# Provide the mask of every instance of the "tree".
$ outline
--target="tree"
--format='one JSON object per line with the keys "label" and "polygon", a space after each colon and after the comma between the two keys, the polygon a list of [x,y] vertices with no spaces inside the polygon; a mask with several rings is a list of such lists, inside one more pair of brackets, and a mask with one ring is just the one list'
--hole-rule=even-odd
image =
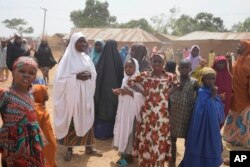
{"label": "tree", "polygon": [[23,27],[28,24],[27,23],[24,19],[16,18],[14,18],[10,20],[8,19],[7,19],[1,22],[7,27],[7,28],[18,31],[22,36],[23,33],[30,34],[34,32],[34,29],[31,27]]}
{"label": "tree", "polygon": [[153,33],[154,31],[154,30],[151,26],[146,19],[142,18],[143,19],[135,20],[130,20],[129,22],[121,24],[120,25],[119,27],[122,28],[140,28],[148,32]]}
{"label": "tree", "polygon": [[178,18],[172,26],[173,31],[172,34],[174,35],[181,36],[187,34],[196,30],[197,24],[195,20],[191,17],[187,15],[181,15],[180,18]]}
{"label": "tree", "polygon": [[82,28],[87,27],[106,27],[111,25],[115,23],[116,21],[116,17],[114,16],[110,16],[109,10],[108,9],[109,5],[108,2],[100,2],[97,0],[87,0],[86,3],[85,9],[84,10],[80,10],[72,11],[70,15],[71,20],[77,28],[78,27]]}
{"label": "tree", "polygon": [[166,14],[162,13],[162,14],[158,16],[154,16],[150,19],[153,24],[154,29],[158,32],[160,33],[164,33],[167,34],[167,30],[168,22],[167,22],[168,20]]}
{"label": "tree", "polygon": [[236,24],[235,23],[232,27],[232,31],[235,32],[250,32],[250,17],[249,17],[247,18],[246,18],[244,22],[240,22]]}
{"label": "tree", "polygon": [[150,19],[153,25],[153,27],[157,32],[162,33],[168,34],[168,32],[172,30],[172,28],[174,25],[176,20],[176,16],[180,11],[180,9],[176,7],[174,7],[169,10],[170,14],[170,15],[168,18],[167,15],[163,13],[158,16],[154,16]]}
{"label": "tree", "polygon": [[197,23],[197,30],[202,31],[219,32],[227,31],[226,30],[224,26],[223,20],[219,17],[214,17],[213,14],[204,12],[203,12],[196,14],[195,20]]}

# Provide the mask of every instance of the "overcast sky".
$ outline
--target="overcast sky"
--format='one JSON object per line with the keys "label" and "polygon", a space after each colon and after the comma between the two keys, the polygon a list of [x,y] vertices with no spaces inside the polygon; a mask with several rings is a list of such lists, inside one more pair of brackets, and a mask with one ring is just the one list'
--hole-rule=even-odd
{"label": "overcast sky", "polygon": [[[200,12],[207,12],[211,13],[215,16],[223,19],[225,27],[230,29],[232,25],[240,21],[244,21],[248,17],[250,17],[250,0],[107,0],[109,4],[109,8],[110,14],[116,16],[118,22],[125,22],[134,19],[144,18],[148,20],[153,16],[163,13],[170,15],[169,9],[173,7],[178,7],[180,10],[180,14],[187,14],[193,16]],[[69,16],[71,11],[79,9],[83,10],[85,7],[85,0],[0,0],[0,36],[8,36],[13,34],[14,32],[7,29],[1,22],[6,19],[19,18],[25,19],[28,23],[28,25],[33,27],[35,31],[34,31],[33,35],[39,35],[42,33],[43,23],[43,11],[40,7],[48,8],[45,32],[50,35],[57,33],[68,33],[73,26]]]}

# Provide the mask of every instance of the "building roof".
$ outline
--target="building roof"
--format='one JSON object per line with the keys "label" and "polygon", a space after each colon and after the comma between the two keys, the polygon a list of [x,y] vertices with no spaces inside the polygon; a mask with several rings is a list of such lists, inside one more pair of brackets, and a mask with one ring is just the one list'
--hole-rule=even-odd
{"label": "building roof", "polygon": [[169,40],[175,40],[179,37],[177,36],[170,35],[166,34],[158,33],[153,36],[157,37],[155,36],[161,36]]}
{"label": "building roof", "polygon": [[250,39],[250,33],[248,32],[212,32],[200,31],[196,31],[183,36],[176,39],[177,41],[188,40],[241,40]]}
{"label": "building roof", "polygon": [[100,39],[104,40],[113,39],[117,41],[118,42],[139,42],[143,43],[148,42],[155,42],[160,43],[160,41],[151,34],[139,28],[132,28],[134,29],[124,28],[117,29],[115,28],[76,28],[72,30],[71,33],[66,35],[63,39],[69,39],[70,34],[72,34],[76,32],[81,32],[86,36],[87,40],[93,40]]}

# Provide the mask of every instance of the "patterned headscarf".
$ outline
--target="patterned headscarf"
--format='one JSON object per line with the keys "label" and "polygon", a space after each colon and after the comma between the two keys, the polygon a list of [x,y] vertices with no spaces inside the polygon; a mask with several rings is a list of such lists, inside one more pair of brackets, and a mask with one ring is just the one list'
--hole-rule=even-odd
{"label": "patterned headscarf", "polygon": [[162,58],[165,63],[165,54],[162,52],[153,52],[152,57],[151,55],[152,58],[156,56],[158,56]]}
{"label": "patterned headscarf", "polygon": [[14,71],[17,67],[18,68],[22,67],[24,65],[30,65],[36,68],[37,69],[38,69],[38,65],[37,63],[33,58],[25,56],[22,56],[18,58],[13,65],[13,69]]}
{"label": "patterned headscarf", "polygon": [[202,67],[201,74],[202,78],[207,75],[209,74],[213,74],[216,75],[216,71],[213,69],[209,67],[204,67],[203,69]]}

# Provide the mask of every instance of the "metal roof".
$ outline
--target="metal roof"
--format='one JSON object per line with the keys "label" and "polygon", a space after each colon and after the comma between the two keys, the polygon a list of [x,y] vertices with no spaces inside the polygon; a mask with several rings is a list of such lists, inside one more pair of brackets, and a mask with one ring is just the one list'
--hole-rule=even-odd
{"label": "metal roof", "polygon": [[74,28],[76,29],[72,29],[71,33],[66,35],[63,39],[69,39],[70,34],[72,34],[76,32],[81,32],[85,35],[87,40],[93,40],[100,39],[104,40],[113,39],[117,41],[118,42],[139,42],[143,43],[148,42],[156,42],[160,43],[160,41],[151,34],[139,28],[130,29],[128,28],[117,29],[115,28]]}
{"label": "metal roof", "polygon": [[179,37],[178,36],[170,35],[166,34],[158,33],[153,36],[157,37],[155,36],[159,35],[169,40],[175,40]]}
{"label": "metal roof", "polygon": [[196,31],[183,36],[176,39],[177,41],[188,40],[241,40],[250,39],[250,33],[248,32],[212,32],[200,31]]}

